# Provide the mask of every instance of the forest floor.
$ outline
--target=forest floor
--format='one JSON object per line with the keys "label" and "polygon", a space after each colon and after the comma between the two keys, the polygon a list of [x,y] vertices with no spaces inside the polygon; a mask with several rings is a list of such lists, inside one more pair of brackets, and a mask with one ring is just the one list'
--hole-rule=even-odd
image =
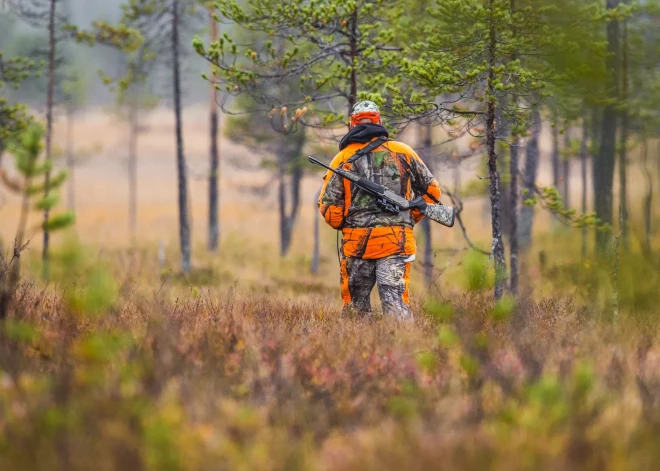
{"label": "forest floor", "polygon": [[[223,172],[222,245],[218,255],[204,249],[207,182],[191,178],[195,242],[193,271],[186,277],[179,275],[176,223],[175,169],[171,144],[162,139],[170,131],[170,119],[157,112],[150,119],[141,150],[139,234],[137,243],[129,247],[123,129],[97,113],[87,116],[75,133],[85,137],[80,148],[102,144],[101,153],[82,162],[76,172],[79,245],[70,234],[58,236],[53,254],[52,281],[46,285],[37,278],[40,241],[32,243],[25,259],[24,281],[16,293],[13,315],[0,342],[0,469],[15,470],[399,470],[403,469],[590,470],[654,469],[660,460],[660,310],[660,258],[638,252],[639,221],[633,220],[633,251],[621,258],[618,289],[620,313],[613,312],[612,259],[580,258],[580,231],[553,226],[547,216],[539,218],[533,248],[523,259],[522,300],[493,303],[486,258],[465,251],[445,252],[465,245],[457,230],[439,229],[434,234],[436,281],[432,289],[424,286],[419,263],[412,275],[414,322],[401,324],[378,313],[370,319],[341,316],[334,232],[323,228],[320,274],[309,274],[314,201],[320,178],[305,179],[304,202],[290,255],[279,258],[274,198],[244,189],[268,183],[269,175],[250,151],[222,140],[227,164]],[[186,137],[191,170],[203,176],[206,166],[205,111],[191,110]],[[488,219],[483,200],[473,199],[466,204],[466,219],[472,238],[488,247]],[[11,238],[15,213],[14,199],[5,194],[0,231],[6,241]],[[465,182],[479,172],[473,165],[461,178]],[[576,202],[580,181],[570,181]],[[164,261],[158,255],[161,240],[165,247]],[[634,203],[641,185],[632,185]]]}

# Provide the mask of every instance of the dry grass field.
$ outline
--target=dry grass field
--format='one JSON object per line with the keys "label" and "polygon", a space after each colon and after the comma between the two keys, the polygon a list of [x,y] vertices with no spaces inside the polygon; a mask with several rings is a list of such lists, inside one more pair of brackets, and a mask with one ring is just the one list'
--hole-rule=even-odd
{"label": "dry grass field", "polygon": [[[51,283],[46,284],[37,277],[40,240],[33,240],[24,262],[24,280],[15,294],[13,312],[0,343],[0,470],[429,470],[568,470],[652,470],[660,460],[660,333],[658,328],[660,272],[659,256],[637,254],[639,198],[643,190],[636,168],[632,174],[633,252],[621,258],[618,292],[621,306],[618,318],[612,311],[612,260],[580,259],[579,231],[554,227],[546,214],[537,218],[534,248],[524,259],[521,303],[492,303],[485,258],[463,251],[451,254],[442,249],[465,247],[458,230],[434,230],[437,283],[430,289],[423,284],[419,263],[413,274],[414,323],[400,324],[377,313],[370,319],[341,316],[334,231],[322,228],[321,274],[309,275],[315,196],[321,178],[310,176],[304,180],[303,204],[290,256],[279,258],[274,193],[260,197],[245,189],[253,181],[268,183],[269,173],[259,168],[259,156],[223,138],[221,250],[212,256],[205,251],[207,183],[202,179],[207,167],[206,110],[201,108],[186,111],[186,151],[193,177],[190,181],[194,241],[192,274],[179,275],[173,136],[170,116],[159,110],[150,117],[140,146],[139,239],[131,247],[127,227],[125,128],[101,113],[88,113],[76,127],[79,148],[98,146],[102,151],[81,162],[76,170],[76,244],[71,233],[56,236]],[[465,218],[472,238],[488,248],[488,219],[482,198],[466,200]],[[10,241],[15,229],[17,202],[5,192],[0,210],[0,235]],[[477,165],[468,165],[460,175],[465,183],[478,173]],[[572,201],[578,201],[579,181],[571,181]],[[548,182],[547,158],[542,165],[541,182]],[[164,265],[157,256],[161,241],[166,246]],[[414,144],[414,131],[401,138]]]}

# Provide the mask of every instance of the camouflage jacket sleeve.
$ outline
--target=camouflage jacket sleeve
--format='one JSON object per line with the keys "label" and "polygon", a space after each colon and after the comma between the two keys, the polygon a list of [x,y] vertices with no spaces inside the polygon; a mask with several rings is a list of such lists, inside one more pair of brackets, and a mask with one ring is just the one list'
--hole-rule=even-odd
{"label": "camouflage jacket sleeve", "polygon": [[[413,190],[416,196],[422,196],[428,204],[436,204],[440,201],[441,193],[439,182],[433,176],[428,168],[415,152],[411,148],[411,182]],[[424,216],[418,211],[413,211],[413,217],[415,222],[419,222]]]}
{"label": "camouflage jacket sleeve", "polygon": [[[335,229],[342,229],[344,222],[345,188],[343,178],[332,172],[328,171],[324,177],[324,182],[318,202],[319,210],[325,219],[326,223]],[[330,165],[332,168],[336,168],[341,164],[343,152],[335,157]]]}

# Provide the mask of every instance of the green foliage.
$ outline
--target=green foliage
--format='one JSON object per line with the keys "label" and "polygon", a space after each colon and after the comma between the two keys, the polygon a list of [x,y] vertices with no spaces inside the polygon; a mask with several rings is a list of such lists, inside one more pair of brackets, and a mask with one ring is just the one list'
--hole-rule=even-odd
{"label": "green foliage", "polygon": [[442,326],[438,328],[437,334],[437,338],[438,342],[442,347],[449,348],[453,347],[457,345],[459,341],[458,337],[454,331],[451,326]]}
{"label": "green foliage", "polygon": [[459,362],[462,369],[468,377],[472,377],[476,376],[479,372],[480,365],[477,360],[468,354],[463,354],[460,358]]}
{"label": "green foliage", "polygon": [[428,298],[424,304],[424,312],[428,314],[434,321],[439,322],[443,322],[452,321],[454,314],[454,308],[452,304],[448,302],[435,299],[436,298]]}
{"label": "green foliage", "polygon": [[59,195],[51,193],[36,201],[35,204],[35,209],[41,210],[43,211],[50,210],[55,207],[59,200]]}
{"label": "green foliage", "polygon": [[[15,138],[27,128],[31,119],[25,106],[18,103],[11,103],[4,97],[0,95],[0,156],[3,153],[8,142]],[[4,52],[0,49],[0,92],[5,87],[17,89],[21,82],[35,73],[36,67],[35,62],[23,57],[14,57],[9,59],[5,59]]]}
{"label": "green foliage", "polygon": [[596,213],[579,214],[576,209],[566,209],[563,202],[563,198],[555,187],[541,187],[535,195],[530,195],[528,191],[523,190],[523,204],[527,206],[532,206],[539,204],[545,209],[549,211],[565,224],[577,228],[584,228],[582,227],[592,228],[598,231],[605,232],[611,231],[611,226],[599,219]]}
{"label": "green foliage", "polygon": [[[554,290],[569,290],[589,305],[596,306],[605,312],[609,312],[612,298],[612,269],[614,253],[603,259],[589,259],[578,261],[578,248],[573,246],[574,240],[561,240],[563,250],[560,257],[557,256],[543,274]],[[660,281],[657,256],[634,252],[621,255],[618,282],[619,307],[632,318],[645,322],[650,321],[657,314],[658,298],[657,286]]]}
{"label": "green foliage", "polygon": [[437,367],[439,362],[437,356],[433,352],[427,351],[422,352],[418,353],[416,360],[418,365],[420,369],[428,373],[432,373]]}
{"label": "green foliage", "polygon": [[100,316],[112,308],[117,299],[118,291],[118,286],[109,270],[100,262],[94,260],[88,250],[73,241],[70,241],[53,254],[53,279],[63,284],[66,288],[66,299],[71,310],[83,316]]}
{"label": "green foliage", "polygon": [[67,228],[71,226],[75,223],[75,214],[72,212],[64,212],[66,213],[52,215],[46,223],[41,227],[50,231],[55,231]]}
{"label": "green foliage", "polygon": [[462,262],[464,276],[466,288],[471,291],[480,291],[492,287],[494,279],[493,271],[488,269],[489,267],[489,258],[487,256],[475,251],[469,251]]}
{"label": "green foliage", "polygon": [[214,3],[217,19],[221,16],[237,24],[251,35],[248,45],[238,37],[225,34],[216,42],[207,45],[199,36],[192,41],[194,50],[215,65],[214,80],[232,95],[247,94],[261,104],[275,106],[285,103],[284,98],[269,94],[269,87],[281,82],[283,78],[299,84],[299,89],[288,102],[300,106],[314,104],[322,116],[322,126],[331,126],[346,117],[332,109],[332,103],[343,100],[353,103],[358,99],[358,89],[362,92],[361,97],[403,87],[403,76],[397,72],[401,61],[401,45],[397,41],[397,22],[403,12],[404,2],[399,0],[355,1],[332,0],[305,2],[280,2],[272,0],[251,0],[244,3],[233,0],[219,0]]}
{"label": "green foliage", "polygon": [[[52,162],[44,160],[42,153],[44,129],[39,123],[32,122],[22,133],[9,143],[9,150],[14,156],[16,169],[19,173],[22,181],[18,182],[10,181],[8,187],[13,191],[22,195],[25,201],[33,200],[33,208],[40,211],[53,210],[59,201],[59,195],[55,192],[66,180],[67,172],[61,172],[55,175],[52,179],[46,180],[46,176],[53,168]],[[55,231],[67,228],[74,223],[76,217],[71,213],[67,212],[62,214],[53,214],[42,228]],[[42,196],[35,200],[36,195]]]}
{"label": "green foliage", "polygon": [[503,296],[501,299],[497,300],[491,314],[492,319],[497,322],[501,322],[507,320],[513,313],[515,309],[516,304],[514,298],[510,296]]}
{"label": "green foliage", "polygon": [[31,344],[38,336],[39,334],[35,326],[28,322],[12,319],[3,324],[4,332],[8,338],[14,341],[27,344]]}

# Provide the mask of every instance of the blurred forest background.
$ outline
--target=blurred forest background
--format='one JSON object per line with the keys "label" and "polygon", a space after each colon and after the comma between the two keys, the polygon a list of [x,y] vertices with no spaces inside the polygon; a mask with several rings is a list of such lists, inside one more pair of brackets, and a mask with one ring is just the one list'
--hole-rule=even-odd
{"label": "blurred forest background", "polygon": [[[656,469],[660,431],[660,212],[658,202],[660,179],[660,5],[654,0],[298,0],[0,0],[0,468],[5,469],[111,469]],[[400,324],[377,313],[372,320],[341,316],[336,233],[325,225],[315,206],[323,175],[306,161],[308,154],[329,162],[348,127],[348,110],[361,98],[377,102],[392,136],[414,148],[443,186],[442,203],[458,208],[457,225],[451,229],[424,221],[415,229],[419,249],[412,276],[413,323]]]}

